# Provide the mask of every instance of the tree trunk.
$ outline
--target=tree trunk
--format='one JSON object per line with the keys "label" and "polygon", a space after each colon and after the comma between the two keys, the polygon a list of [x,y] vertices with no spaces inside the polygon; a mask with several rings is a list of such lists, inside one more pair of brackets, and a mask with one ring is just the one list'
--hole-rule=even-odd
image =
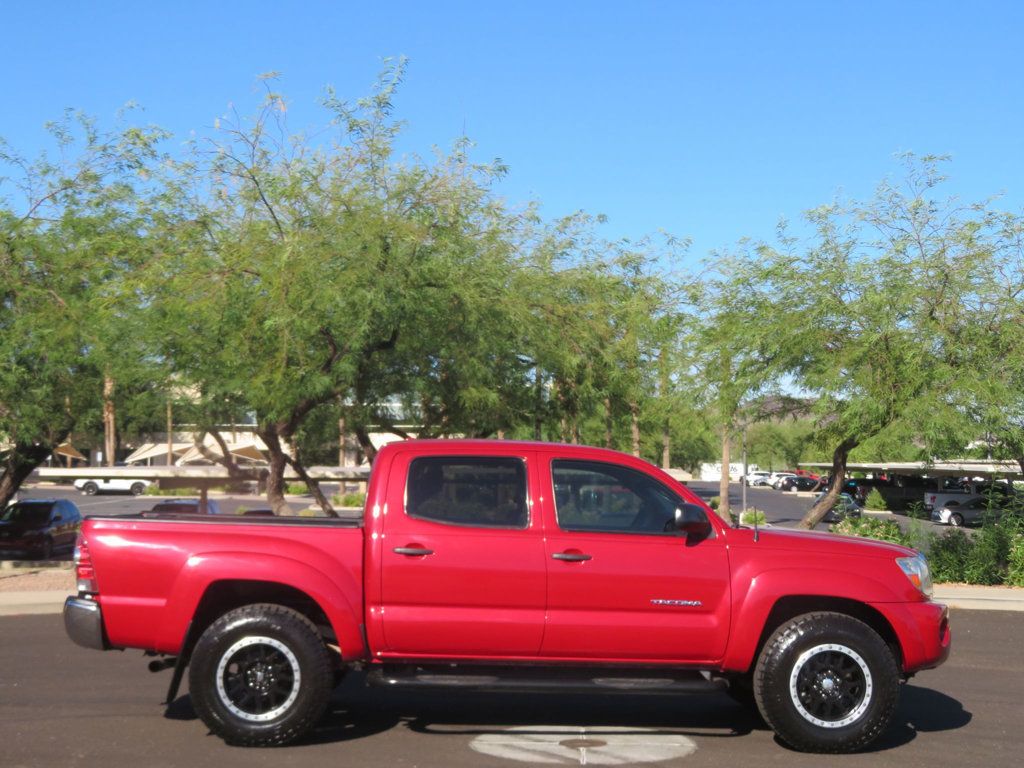
{"label": "tree trunk", "polygon": [[116,447],[117,443],[115,409],[113,398],[115,383],[112,377],[107,374],[104,378],[103,391],[103,414],[104,436],[104,457],[106,466],[110,467],[114,466],[116,459]]}
{"label": "tree trunk", "polygon": [[338,517],[337,513],[322,492],[317,481],[311,478],[306,470],[298,460],[285,455],[286,459],[288,463],[305,483],[316,501],[327,517]]}
{"label": "tree trunk", "polygon": [[608,449],[613,449],[613,438],[612,427],[613,423],[611,398],[605,397],[603,401],[604,407],[605,422],[604,441],[604,447]]}
{"label": "tree trunk", "polygon": [[369,433],[363,425],[356,425],[355,432],[363,454],[371,465],[375,460],[377,452],[370,439]]}
{"label": "tree trunk", "polygon": [[339,439],[339,459],[338,461],[339,467],[347,466],[347,453],[346,449],[347,435],[346,420],[343,414],[339,419],[338,425]]}
{"label": "tree trunk", "polygon": [[62,437],[54,446],[40,445],[28,445],[16,444],[11,446],[2,465],[4,470],[0,478],[0,510],[4,509],[12,499],[24,481],[52,452],[56,446],[63,442]]}
{"label": "tree trunk", "polygon": [[730,465],[731,461],[730,450],[730,443],[731,435],[729,426],[723,426],[722,431],[721,462],[721,471],[719,495],[719,503],[718,514],[728,522],[730,519],[729,487],[730,481]]}
{"label": "tree trunk", "polygon": [[268,471],[266,479],[266,490],[267,500],[275,514],[281,516],[287,516],[291,514],[290,508],[285,499],[284,473],[287,465],[287,458],[283,450],[275,425],[269,425],[257,431],[259,435],[266,445],[270,455]]}
{"label": "tree trunk", "polygon": [[629,406],[630,410],[631,426],[631,439],[632,455],[636,457],[640,457],[641,453],[640,430],[639,425],[639,405],[635,402],[630,402]]}
{"label": "tree trunk", "polygon": [[662,460],[661,464],[663,469],[669,469],[671,465],[671,437],[668,422],[663,425],[662,444]]}
{"label": "tree trunk", "polygon": [[845,479],[849,453],[859,444],[859,440],[852,438],[847,438],[834,450],[831,474],[831,486],[827,493],[810,509],[801,520],[798,527],[810,530],[814,528],[834,506],[840,495]]}
{"label": "tree trunk", "polygon": [[538,441],[542,440],[543,406],[543,379],[540,367],[537,365],[535,376],[535,392],[534,415],[534,439]]}

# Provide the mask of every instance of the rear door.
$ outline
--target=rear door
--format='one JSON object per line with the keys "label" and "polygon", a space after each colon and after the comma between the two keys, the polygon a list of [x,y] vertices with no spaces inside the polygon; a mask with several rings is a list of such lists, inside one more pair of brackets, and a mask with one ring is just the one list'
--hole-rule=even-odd
{"label": "rear door", "polygon": [[428,456],[403,453],[396,456],[390,472],[381,551],[381,622],[386,649],[380,656],[536,657],[543,635],[546,572],[541,523],[533,511],[529,489],[535,469],[533,455],[485,456],[464,455]]}
{"label": "rear door", "polygon": [[712,532],[708,537],[691,539],[673,529],[674,512],[685,501],[669,487],[640,469],[596,461],[566,460],[554,455],[541,468],[551,491],[545,508],[548,579],[548,617],[542,652],[543,657],[593,660],[701,662],[722,658],[729,631],[730,602],[728,558],[724,540]]}

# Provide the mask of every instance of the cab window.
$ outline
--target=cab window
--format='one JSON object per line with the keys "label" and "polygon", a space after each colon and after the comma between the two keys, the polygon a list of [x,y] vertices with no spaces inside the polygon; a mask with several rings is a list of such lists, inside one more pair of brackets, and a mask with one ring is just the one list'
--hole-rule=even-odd
{"label": "cab window", "polygon": [[526,500],[526,472],[522,459],[498,457],[421,457],[413,460],[410,465],[406,494],[406,512],[411,517],[447,524],[482,527],[522,529],[528,527],[529,518]]}
{"label": "cab window", "polygon": [[684,515],[702,514],[683,502],[679,496],[656,480],[639,471],[625,467],[597,462],[566,460],[554,460],[551,464],[557,523],[562,530],[573,531],[676,535],[676,509],[682,509]]}

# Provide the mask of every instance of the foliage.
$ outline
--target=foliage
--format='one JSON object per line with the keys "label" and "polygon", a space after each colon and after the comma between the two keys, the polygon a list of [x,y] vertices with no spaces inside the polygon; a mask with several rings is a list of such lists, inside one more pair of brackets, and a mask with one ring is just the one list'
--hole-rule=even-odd
{"label": "foliage", "polygon": [[718,512],[720,505],[720,497],[715,496],[708,499],[708,504],[712,510]]}
{"label": "foliage", "polygon": [[965,581],[965,569],[967,560],[973,547],[973,541],[968,533],[960,529],[951,529],[944,532],[933,540],[929,549],[928,558],[929,564],[934,580],[938,582],[956,582],[961,583]]}
{"label": "foliage", "polygon": [[[767,516],[765,512],[751,507],[749,507],[739,515],[739,523],[746,525],[763,525],[767,523]],[[735,514],[732,516],[733,520],[737,519]]]}
{"label": "foliage", "polygon": [[304,495],[308,493],[308,488],[305,483],[289,483],[286,488],[286,493],[290,495]]}
{"label": "foliage", "polygon": [[897,522],[892,520],[885,520],[869,516],[849,517],[829,527],[833,533],[876,539],[906,546],[911,546],[910,538],[902,530]]}
{"label": "foliage", "polygon": [[198,489],[189,487],[177,488],[161,488],[155,483],[146,487],[143,492],[143,495],[150,496],[170,496],[197,497],[201,494]]}
{"label": "foliage", "polygon": [[906,516],[915,520],[924,520],[929,519],[930,516],[925,508],[923,501],[917,500],[906,505]]}
{"label": "foliage", "polygon": [[883,511],[887,509],[887,504],[880,491],[876,488],[872,488],[865,500],[865,509]]}
{"label": "foliage", "polygon": [[336,495],[332,498],[332,502],[337,506],[345,508],[361,508],[365,506],[366,498],[366,493],[347,493]]}
{"label": "foliage", "polygon": [[1024,587],[1024,533],[1018,533],[1014,536],[1010,546],[1008,556],[1008,563],[1006,583],[1013,586]]}

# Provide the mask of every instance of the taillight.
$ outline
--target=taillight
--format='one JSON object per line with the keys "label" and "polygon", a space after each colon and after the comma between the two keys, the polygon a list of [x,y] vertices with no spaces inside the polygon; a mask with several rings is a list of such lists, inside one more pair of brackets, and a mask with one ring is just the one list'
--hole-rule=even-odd
{"label": "taillight", "polygon": [[83,536],[79,535],[74,550],[74,559],[77,589],[78,593],[98,593],[98,588],[87,542]]}

